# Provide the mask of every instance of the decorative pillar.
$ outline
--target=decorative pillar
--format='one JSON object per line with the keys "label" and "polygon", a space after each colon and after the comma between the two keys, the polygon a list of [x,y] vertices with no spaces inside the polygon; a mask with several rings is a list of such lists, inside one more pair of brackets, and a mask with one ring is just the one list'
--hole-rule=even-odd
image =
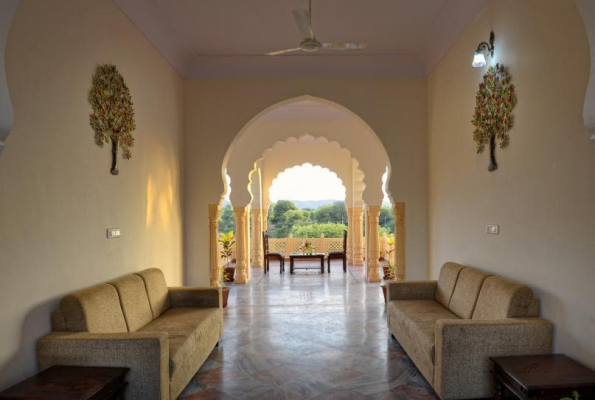
{"label": "decorative pillar", "polygon": [[401,202],[397,202],[392,206],[394,207],[395,221],[395,251],[393,252],[395,259],[394,258],[395,272],[395,279],[398,281],[404,281],[406,278],[406,255],[405,251],[406,245],[405,236],[405,203]]}
{"label": "decorative pillar", "polygon": [[235,283],[240,284],[249,283],[249,276],[248,267],[246,262],[247,256],[247,252],[245,234],[246,236],[246,219],[247,209],[245,205],[240,207],[234,207],[234,211],[236,227],[236,274]]}
{"label": "decorative pillar", "polygon": [[219,286],[219,268],[220,254],[218,244],[218,221],[221,208],[219,204],[208,204],[209,222],[209,254],[210,276],[210,286],[216,287]]}
{"label": "decorative pillar", "polygon": [[380,206],[368,206],[367,217],[367,230],[368,234],[366,238],[367,242],[366,248],[367,252],[366,259],[367,269],[366,277],[368,282],[380,282],[379,265],[379,257],[380,253],[379,242],[379,222]]}
{"label": "decorative pillar", "polygon": [[347,231],[347,262],[349,265],[353,264],[353,208],[348,208],[347,211],[348,226]]}
{"label": "decorative pillar", "polygon": [[262,214],[262,230],[264,231],[268,231],[268,208],[264,208],[261,210]]}
{"label": "decorative pillar", "polygon": [[251,262],[253,267],[262,267],[263,254],[262,241],[262,226],[261,209],[252,209],[252,239],[251,243],[252,247],[251,254]]}
{"label": "decorative pillar", "polygon": [[250,207],[246,207],[246,212],[244,216],[244,230],[245,250],[246,248],[245,255],[246,271],[249,282],[251,279],[251,272],[250,251],[251,247],[250,246]]}
{"label": "decorative pillar", "polygon": [[364,266],[363,238],[363,207],[354,207],[352,221],[353,219],[353,265],[358,266]]}

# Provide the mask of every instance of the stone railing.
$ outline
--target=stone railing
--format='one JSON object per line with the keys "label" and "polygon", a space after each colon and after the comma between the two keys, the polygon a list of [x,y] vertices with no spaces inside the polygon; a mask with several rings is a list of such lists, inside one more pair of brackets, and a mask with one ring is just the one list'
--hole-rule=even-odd
{"label": "stone railing", "polygon": [[[322,234],[320,238],[294,238],[291,234],[290,237],[284,238],[269,238],[269,252],[283,253],[288,260],[290,252],[297,252],[301,244],[306,240],[310,241],[314,244],[316,252],[321,252],[327,254],[330,252],[343,250],[343,238],[326,238]],[[380,248],[380,252],[379,257],[388,258],[389,247],[386,234],[379,238]],[[230,259],[235,259],[235,244],[233,250],[233,254]],[[220,260],[221,264],[225,263],[225,260]],[[364,255],[365,253],[365,239],[364,241]],[[221,251],[221,246],[218,247]]]}

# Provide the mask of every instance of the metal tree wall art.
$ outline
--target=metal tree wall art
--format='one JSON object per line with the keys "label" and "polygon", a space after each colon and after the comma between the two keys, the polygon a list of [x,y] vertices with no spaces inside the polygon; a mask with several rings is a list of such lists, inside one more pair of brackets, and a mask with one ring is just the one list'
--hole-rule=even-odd
{"label": "metal tree wall art", "polygon": [[473,139],[477,146],[477,154],[482,153],[487,143],[490,147],[490,162],[488,170],[493,171],[499,169],[495,156],[496,139],[501,149],[506,148],[509,143],[509,138],[508,131],[512,128],[513,122],[513,117],[512,112],[517,102],[514,85],[510,83],[511,77],[507,69],[502,64],[496,64],[496,66],[490,66],[483,78],[483,82],[479,84],[479,89],[476,95],[476,102],[475,111],[472,123],[475,127],[473,134]]}
{"label": "metal tree wall art", "polygon": [[103,147],[105,143],[111,142],[112,158],[111,174],[118,175],[117,159],[118,147],[122,149],[124,159],[131,159],[131,148],[134,144],[132,133],[136,128],[134,116],[133,104],[129,90],[123,78],[114,65],[105,64],[98,67],[93,79],[93,86],[89,94],[89,100],[94,111],[90,116],[90,123],[95,132],[95,141],[98,146]]}

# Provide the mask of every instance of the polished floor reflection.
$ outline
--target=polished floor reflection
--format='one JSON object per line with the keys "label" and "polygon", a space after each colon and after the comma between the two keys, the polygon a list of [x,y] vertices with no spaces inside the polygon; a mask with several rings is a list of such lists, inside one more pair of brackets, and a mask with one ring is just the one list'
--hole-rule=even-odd
{"label": "polished floor reflection", "polygon": [[342,272],[341,262],[332,265],[331,274],[322,274],[316,269],[297,271],[295,275],[279,274],[278,268],[271,265],[271,273],[263,276],[260,269],[254,269],[251,284],[232,286],[229,305],[225,312],[225,333],[221,342],[182,394],[180,399],[399,399],[406,400],[435,399],[433,391],[395,340],[388,336],[385,318],[385,309],[379,284],[365,284],[362,267],[348,267],[347,273]]}

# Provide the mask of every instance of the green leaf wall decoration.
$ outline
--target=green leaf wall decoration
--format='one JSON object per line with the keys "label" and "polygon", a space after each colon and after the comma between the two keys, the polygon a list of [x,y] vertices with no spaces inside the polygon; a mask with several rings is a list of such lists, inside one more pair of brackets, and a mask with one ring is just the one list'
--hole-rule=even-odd
{"label": "green leaf wall decoration", "polygon": [[118,147],[122,149],[124,159],[131,159],[131,148],[134,144],[134,138],[132,133],[136,128],[134,116],[133,104],[129,90],[122,76],[114,65],[106,64],[99,66],[93,78],[93,85],[89,94],[89,100],[94,111],[90,116],[90,124],[95,132],[95,141],[98,146],[103,147],[105,143],[112,143],[112,166],[110,172],[114,175],[118,175],[117,159]]}
{"label": "green leaf wall decoration", "polygon": [[490,162],[488,170],[493,171],[498,169],[498,165],[495,158],[495,147],[497,139],[502,150],[509,145],[509,136],[508,131],[512,128],[514,119],[512,113],[517,101],[514,85],[510,83],[511,77],[507,69],[502,64],[496,64],[496,66],[490,66],[483,78],[483,82],[479,84],[479,89],[476,95],[476,101],[475,112],[471,123],[476,127],[473,133],[473,139],[477,146],[477,154],[482,153],[486,144],[490,144]]}

